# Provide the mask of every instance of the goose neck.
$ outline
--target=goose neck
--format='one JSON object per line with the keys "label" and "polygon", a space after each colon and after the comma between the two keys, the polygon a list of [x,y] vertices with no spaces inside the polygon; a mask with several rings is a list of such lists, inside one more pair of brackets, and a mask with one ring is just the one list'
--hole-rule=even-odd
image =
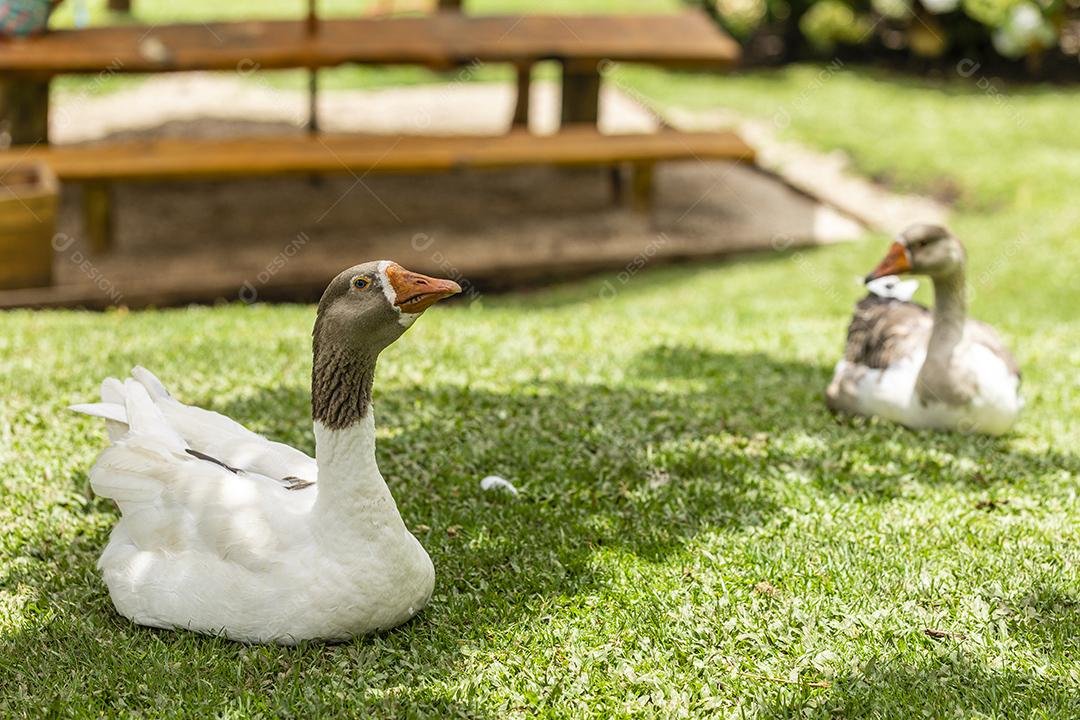
{"label": "goose neck", "polygon": [[317,334],[313,346],[313,358],[311,386],[313,419],[329,429],[342,430],[363,422],[364,418],[370,416],[370,408],[377,355],[369,356],[348,351],[332,343],[322,342]]}
{"label": "goose neck", "polygon": [[317,420],[314,425],[318,471],[318,493],[315,510],[329,530],[336,532],[344,528],[384,527],[387,521],[400,518],[394,501],[377,465],[375,453],[375,429],[373,415],[369,404],[366,414],[360,420],[344,428],[331,428]]}
{"label": "goose neck", "polygon": [[926,360],[919,374],[918,388],[923,401],[941,401],[952,404],[959,404],[969,398],[963,390],[964,384],[954,374],[960,370],[954,361],[954,356],[963,339],[967,316],[964,277],[962,269],[950,274],[933,277],[935,299],[933,311],[933,326],[927,348]]}
{"label": "goose neck", "polygon": [[928,354],[942,357],[950,355],[955,346],[962,339],[967,313],[963,272],[958,271],[950,275],[940,276],[933,278],[935,297],[933,312],[933,326],[928,348]]}
{"label": "goose neck", "polygon": [[935,295],[934,309],[935,329],[939,323],[948,328],[958,325],[962,327],[966,319],[966,309],[965,278],[961,269],[951,274],[939,276],[933,279],[933,284]]}

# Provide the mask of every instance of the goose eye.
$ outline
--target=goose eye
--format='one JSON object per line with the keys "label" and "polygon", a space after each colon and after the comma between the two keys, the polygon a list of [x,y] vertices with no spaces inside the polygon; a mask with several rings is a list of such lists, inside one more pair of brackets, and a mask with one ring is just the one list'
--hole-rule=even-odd
{"label": "goose eye", "polygon": [[359,277],[354,278],[352,282],[353,287],[358,290],[363,290],[370,286],[370,281],[363,277]]}

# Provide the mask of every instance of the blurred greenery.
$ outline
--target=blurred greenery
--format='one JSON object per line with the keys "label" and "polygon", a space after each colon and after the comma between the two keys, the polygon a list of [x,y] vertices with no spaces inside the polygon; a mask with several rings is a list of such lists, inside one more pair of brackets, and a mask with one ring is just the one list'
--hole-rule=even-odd
{"label": "blurred greenery", "polygon": [[[1024,368],[1027,411],[1011,436],[991,439],[906,430],[886,423],[832,417],[821,402],[863,274],[881,255],[887,238],[814,250],[768,252],[731,261],[646,268],[623,282],[614,274],[547,289],[434,309],[383,355],[375,388],[380,463],[407,522],[433,556],[439,579],[432,604],[415,622],[387,634],[331,647],[246,647],[195,635],[139,629],[114,614],[94,565],[117,511],[88,490],[87,471],[106,440],[97,422],[64,411],[66,404],[94,398],[100,378],[144,363],[182,399],[228,413],[259,432],[313,451],[308,417],[312,306],[230,306],[135,312],[9,312],[0,320],[0,716],[439,717],[863,717],[1076,718],[1080,684],[1080,426],[1078,261],[1080,146],[1076,91],[923,82],[840,68],[801,66],[774,72],[715,78],[623,68],[615,78],[666,108],[733,109],[776,123],[790,139],[849,154],[857,168],[906,190],[946,193],[957,200],[953,228],[969,245],[973,313],[1001,328]],[[491,472],[508,477],[523,493],[517,499],[480,492],[477,481]]]}
{"label": "blurred greenery", "polygon": [[[702,6],[711,12],[719,23],[747,45],[750,57],[754,62],[800,59],[809,55],[827,56],[839,51],[850,56],[849,48],[861,45],[863,58],[902,54],[925,58],[953,57],[979,60],[996,57],[1010,60],[1027,59],[1029,73],[1037,70],[1047,52],[1068,65],[1075,65],[1078,49],[1072,27],[1080,17],[1075,0],[685,0],[687,5]],[[761,37],[769,37],[769,49],[765,52]]]}

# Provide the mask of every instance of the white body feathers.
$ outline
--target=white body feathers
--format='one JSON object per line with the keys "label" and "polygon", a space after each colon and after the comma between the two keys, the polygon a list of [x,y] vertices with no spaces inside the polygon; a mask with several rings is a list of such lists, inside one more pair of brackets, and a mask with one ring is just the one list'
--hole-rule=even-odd
{"label": "white body feathers", "polygon": [[1019,390],[1019,379],[998,356],[983,346],[974,343],[967,348],[962,361],[973,374],[978,391],[969,405],[957,406],[936,402],[923,404],[916,393],[916,380],[925,359],[925,351],[906,356],[883,369],[859,366],[842,359],[836,365],[832,383],[854,382],[855,414],[880,417],[916,429],[936,429],[997,435],[1005,433],[1013,426],[1023,406]]}
{"label": "white body feathers", "polygon": [[306,639],[338,640],[391,627],[407,620],[426,605],[434,584],[434,570],[429,557],[404,524],[375,462],[374,425],[371,410],[359,423],[338,431],[315,425],[316,460],[288,446],[267,440],[222,415],[185,405],[171,398],[153,375],[139,367],[125,383],[110,378],[102,384],[102,402],[72,409],[105,418],[113,444],[103,452],[89,475],[94,492],[117,501],[122,515],[98,564],[118,612],[138,623],[161,628],[184,628],[250,642],[294,643]]}

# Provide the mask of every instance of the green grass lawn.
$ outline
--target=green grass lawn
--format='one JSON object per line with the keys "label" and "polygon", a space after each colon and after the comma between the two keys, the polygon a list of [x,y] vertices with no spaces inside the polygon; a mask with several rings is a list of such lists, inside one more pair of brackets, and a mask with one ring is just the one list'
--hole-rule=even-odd
{"label": "green grass lawn", "polygon": [[[92,398],[100,378],[145,363],[185,400],[226,412],[264,434],[313,451],[308,414],[311,306],[237,306],[133,313],[15,312],[0,318],[0,715],[317,716],[609,717],[614,716],[1080,718],[1080,387],[1080,294],[1074,272],[1080,261],[1080,134],[1078,93],[1038,88],[996,96],[950,83],[933,86],[845,70],[814,87],[818,69],[804,67],[718,80],[627,71],[625,81],[666,105],[727,106],[768,117],[784,108],[794,138],[851,153],[857,166],[909,189],[932,190],[945,180],[960,191],[954,227],[969,243],[974,313],[1002,329],[1023,365],[1028,409],[1012,436],[994,440],[906,430],[882,423],[833,418],[821,400],[863,274],[884,250],[885,240],[812,251],[767,253],[730,262],[645,269],[624,284],[611,277],[432,311],[383,356],[375,389],[381,465],[405,518],[433,557],[439,578],[432,604],[415,622],[384,635],[332,647],[267,648],[134,627],[115,614],[93,565],[117,516],[110,502],[91,497],[86,472],[106,440],[98,423],[64,412],[65,404]],[[481,493],[477,480],[492,472],[512,479],[523,492],[517,499]],[[620,289],[615,299],[601,299],[605,281]]]}

